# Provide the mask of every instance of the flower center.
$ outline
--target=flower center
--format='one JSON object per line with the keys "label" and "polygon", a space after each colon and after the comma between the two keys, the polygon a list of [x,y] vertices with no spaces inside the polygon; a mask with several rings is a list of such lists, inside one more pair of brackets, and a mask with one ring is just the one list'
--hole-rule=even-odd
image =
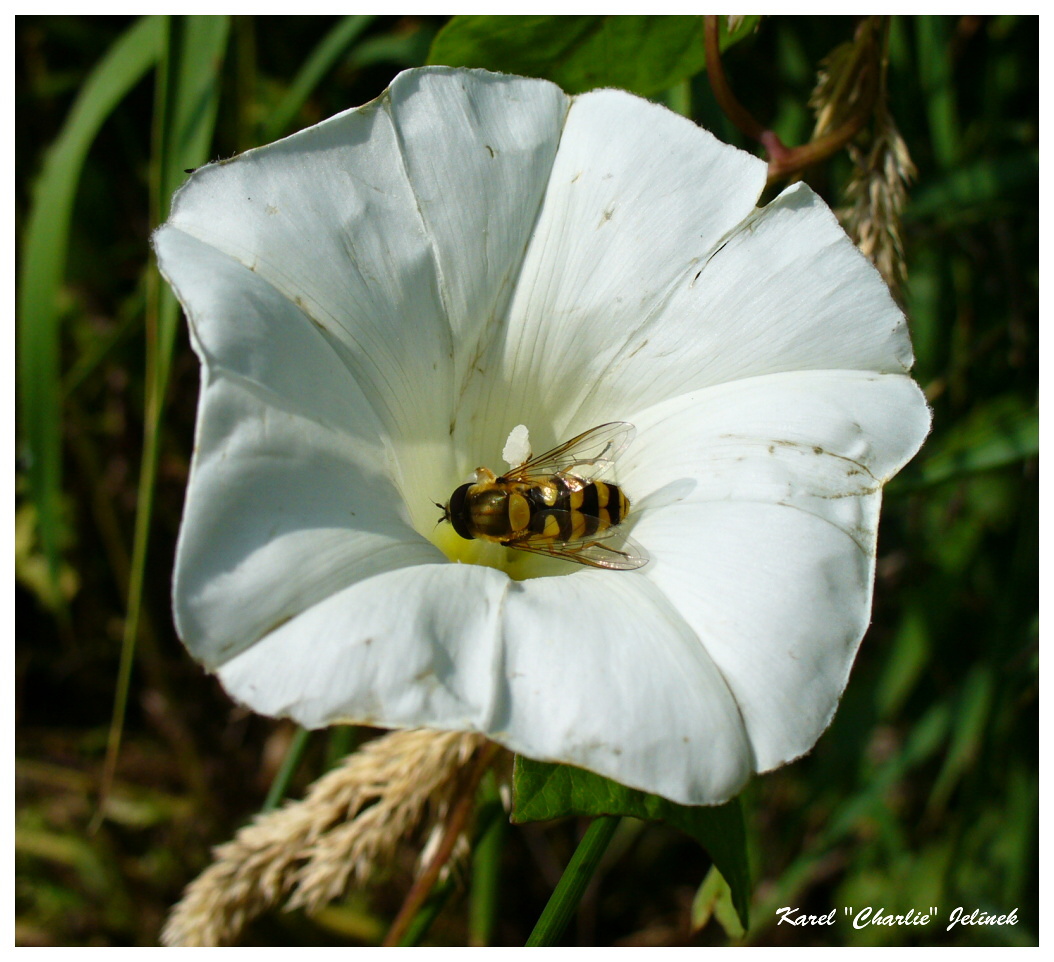
{"label": "flower center", "polygon": [[500,544],[480,539],[469,540],[460,537],[450,524],[444,523],[439,525],[431,539],[452,562],[483,565],[503,571],[515,581],[571,573],[581,568],[568,562],[541,556],[505,547]]}

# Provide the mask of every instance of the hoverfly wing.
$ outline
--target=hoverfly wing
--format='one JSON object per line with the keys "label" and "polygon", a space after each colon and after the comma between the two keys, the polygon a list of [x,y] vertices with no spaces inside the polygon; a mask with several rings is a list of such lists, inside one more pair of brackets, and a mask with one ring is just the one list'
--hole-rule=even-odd
{"label": "hoverfly wing", "polygon": [[502,480],[519,481],[549,477],[556,474],[572,476],[588,482],[600,477],[615,461],[635,437],[635,427],[629,422],[616,421],[600,425],[575,437],[554,449],[527,461],[503,475]]}
{"label": "hoverfly wing", "polygon": [[[617,570],[633,570],[643,566],[650,560],[647,551],[629,535],[623,525],[614,525],[570,541],[556,540],[533,534],[516,541],[504,542],[506,547],[561,559],[589,566]],[[568,512],[552,511],[551,514],[558,517],[565,516]]]}

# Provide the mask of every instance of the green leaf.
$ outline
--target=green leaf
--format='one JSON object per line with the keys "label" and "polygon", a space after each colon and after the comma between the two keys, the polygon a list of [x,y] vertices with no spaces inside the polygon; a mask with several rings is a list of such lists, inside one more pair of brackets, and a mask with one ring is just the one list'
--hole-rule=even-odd
{"label": "green leaf", "polygon": [[932,642],[925,610],[919,603],[907,603],[901,621],[890,646],[885,665],[874,690],[874,702],[880,717],[885,720],[894,718],[923,676],[931,658]]}
{"label": "green leaf", "polygon": [[943,814],[953,790],[977,760],[990,727],[996,681],[991,665],[976,665],[965,680],[954,705],[955,725],[951,733],[950,743],[944,755],[941,770],[932,787],[928,804],[929,812],[935,815]]}
{"label": "green leaf", "polygon": [[36,184],[23,245],[18,302],[18,334],[19,393],[23,438],[28,458],[31,495],[39,513],[41,543],[53,580],[57,579],[59,546],[59,505],[61,486],[61,397],[59,343],[59,292],[65,276],[69,228],[84,159],[102,124],[159,57],[163,35],[163,21],[153,16],[134,22],[87,77],[58,138],[45,157],[43,170]]}
{"label": "green leaf", "polygon": [[655,795],[626,787],[594,773],[570,766],[540,762],[517,756],[514,771],[514,804],[512,822],[522,823],[574,816],[622,815],[650,821],[663,821],[691,836],[705,849],[730,886],[736,911],[744,928],[748,927],[748,910],[750,898],[750,882],[743,814],[738,798],[718,806],[684,806]]}
{"label": "green leaf", "polygon": [[[646,96],[657,94],[700,72],[705,66],[702,16],[456,16],[438,33],[428,58],[429,64],[474,67],[548,79],[573,94],[600,87],[618,87]],[[725,18],[721,18],[721,46],[723,50],[754,31],[758,16],[744,17],[733,33],[728,35]]]}

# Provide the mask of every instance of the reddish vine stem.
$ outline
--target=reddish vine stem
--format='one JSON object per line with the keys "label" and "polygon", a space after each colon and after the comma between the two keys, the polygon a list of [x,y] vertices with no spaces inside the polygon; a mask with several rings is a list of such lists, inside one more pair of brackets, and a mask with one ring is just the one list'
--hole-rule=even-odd
{"label": "reddish vine stem", "polygon": [[741,132],[753,139],[761,141],[766,131],[736,98],[727,80],[721,60],[719,38],[718,15],[705,15],[704,20],[704,37],[707,75],[715,98],[723,111]]}
{"label": "reddish vine stem", "polygon": [[489,741],[479,752],[460,788],[457,800],[450,810],[444,835],[431,861],[425,870],[412,885],[382,944],[386,947],[398,946],[435,884],[443,867],[450,858],[458,837],[464,830],[473,809],[476,791],[483,776],[494,760],[501,746]]}
{"label": "reddish vine stem", "polygon": [[873,112],[878,92],[878,84],[872,68],[865,71],[865,92],[857,111],[835,130],[802,146],[790,148],[783,144],[776,132],[762,126],[738,100],[732,90],[721,63],[718,16],[708,14],[704,19],[704,33],[707,75],[715,98],[724,113],[743,134],[761,143],[765,149],[769,159],[768,178],[769,184],[794,174],[834,154],[843,148],[858,134]]}

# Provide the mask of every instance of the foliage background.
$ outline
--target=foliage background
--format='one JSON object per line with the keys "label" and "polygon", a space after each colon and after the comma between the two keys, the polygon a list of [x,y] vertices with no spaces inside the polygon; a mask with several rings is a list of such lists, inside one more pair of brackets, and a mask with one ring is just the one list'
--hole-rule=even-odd
{"label": "foliage background", "polygon": [[[23,17],[16,20],[16,228],[19,238],[19,431],[16,455],[16,938],[22,944],[154,944],[167,909],[217,845],[260,808],[296,732],[236,708],[184,652],[169,623],[168,583],[191,447],[197,385],[197,362],[149,258],[148,239],[184,169],[273,139],[377,96],[399,69],[425,62],[445,19],[405,17],[174,19]],[[918,358],[916,372],[935,410],[934,434],[914,464],[887,489],[873,624],[835,722],[808,758],[753,783],[744,794],[755,884],[749,941],[762,944],[1034,944],[1038,938],[1038,18],[1000,16],[894,18],[889,29],[889,106],[919,171],[904,218],[908,281],[903,292]],[[592,18],[499,18],[498,64],[513,72],[558,73],[584,49],[596,70],[581,83],[634,85],[740,146],[755,150],[721,114],[694,51],[702,32],[697,18],[659,18],[666,48],[646,45],[639,25],[608,17],[632,52],[601,44]],[[709,865],[703,851],[670,828],[629,824],[621,830],[566,940],[583,944],[723,944],[729,939],[716,920],[694,932],[691,903]],[[853,34],[851,18],[774,18],[751,30],[723,58],[733,88],[752,113],[794,145],[810,137],[809,96],[822,58]],[[582,827],[566,822],[505,830],[493,895],[497,915],[471,936],[522,945]],[[247,932],[247,944],[373,944],[396,912],[412,866],[408,859],[371,893],[356,893],[316,918],[275,913]],[[1003,928],[885,927],[776,928],[775,909],[786,904],[819,914],[843,906],[1004,912],[1018,907],[1018,924]],[[124,641],[131,638],[127,712],[107,820],[93,825]],[[288,790],[294,795],[366,733],[343,730],[312,734]],[[805,176],[837,208],[850,168],[843,153]],[[456,895],[427,936],[438,943],[467,941],[466,900]],[[123,58],[109,64],[109,89],[88,83],[123,37]],[[658,69],[674,61],[669,44],[680,44],[675,76]]]}

